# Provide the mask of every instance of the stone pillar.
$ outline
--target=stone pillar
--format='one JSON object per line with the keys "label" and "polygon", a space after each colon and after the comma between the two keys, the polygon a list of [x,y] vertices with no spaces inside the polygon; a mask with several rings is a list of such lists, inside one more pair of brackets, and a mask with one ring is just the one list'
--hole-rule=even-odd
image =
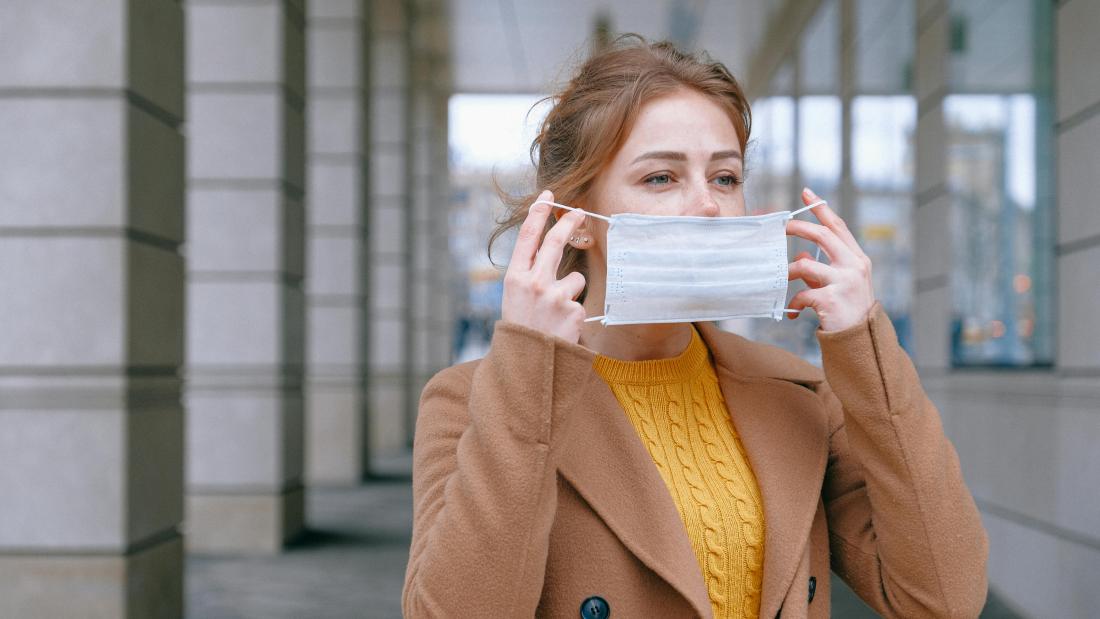
{"label": "stone pillar", "polygon": [[[448,308],[453,284],[449,246],[449,168],[447,156],[447,119],[450,82],[447,60],[449,51],[447,29],[442,3],[435,0],[423,0],[416,5],[412,32],[414,55],[412,60],[413,102],[410,108],[413,112],[411,141],[414,153],[411,172],[412,180],[413,248],[411,282],[412,287],[411,330],[413,341],[410,349],[412,356],[408,401],[416,403],[427,380],[450,362],[450,342],[452,322]],[[410,443],[415,424],[415,408],[408,407],[412,415],[405,423]]]}
{"label": "stone pillar", "polygon": [[[1058,169],[1057,180],[1057,209],[1058,235],[1056,249],[1056,268],[1058,275],[1057,324],[1057,366],[1063,374],[1090,377],[1100,376],[1100,326],[1096,323],[1100,303],[1100,279],[1096,265],[1100,257],[1100,211],[1095,204],[1100,187],[1097,162],[1100,158],[1100,70],[1095,60],[1100,52],[1100,41],[1094,33],[1100,21],[1100,3],[1083,0],[1059,3],[1056,12],[1056,59],[1055,82],[1057,107],[1055,127]],[[1093,531],[1100,537],[1100,527],[1093,527]]]}
{"label": "stone pillar", "polygon": [[952,330],[951,259],[951,198],[947,182],[947,151],[944,109],[944,100],[948,90],[948,38],[950,19],[947,0],[918,0],[916,7],[917,38],[916,49],[915,91],[917,103],[914,239],[913,355],[915,363],[924,375],[942,373],[951,365],[950,339]]}
{"label": "stone pillar", "polygon": [[[449,120],[449,99],[452,93],[452,76],[449,44],[441,46],[439,58],[433,71],[435,77],[433,83],[436,92],[431,113],[435,121],[432,128],[432,168],[437,171],[431,178],[434,212],[430,220],[431,254],[429,314],[428,328],[432,335],[428,348],[429,365],[425,378],[452,364],[455,304],[455,278],[459,277],[450,248],[450,235],[451,189],[448,144]],[[439,40],[445,40],[446,22],[445,15],[439,21]]]}
{"label": "stone pillar", "polygon": [[190,0],[187,5],[189,143],[188,156],[188,189],[187,504],[186,527],[189,550],[200,552],[275,552],[303,526],[302,450],[303,274],[303,241],[305,64],[303,1],[259,0],[245,3],[222,0]]}
{"label": "stone pillar", "polygon": [[356,484],[368,470],[366,380],[368,313],[367,233],[368,115],[368,3],[314,0],[309,6],[308,228],[307,327],[306,422],[306,475],[309,484]]}
{"label": "stone pillar", "polygon": [[369,405],[368,448],[372,454],[386,455],[402,451],[408,447],[407,420],[412,403],[408,397],[411,334],[409,330],[411,225],[410,202],[411,178],[408,174],[409,150],[410,52],[407,7],[403,0],[377,0],[372,3],[370,103],[370,233],[369,272],[370,290]]}
{"label": "stone pillar", "polygon": [[[789,180],[789,193],[786,204],[801,204],[801,193],[805,184],[802,172],[801,152],[802,116],[802,98],[804,94],[803,69],[801,59],[801,41],[796,41],[789,53],[791,72],[791,97],[793,105],[792,130],[791,135],[793,153],[791,174]],[[797,241],[797,239],[792,239],[788,246]]]}
{"label": "stone pillar", "polygon": [[179,3],[167,0],[109,0],[93,3],[54,1],[5,3],[0,26],[0,102],[0,294],[0,617],[170,617],[182,615],[183,545],[178,527],[182,519],[183,437],[179,371],[183,356],[183,259],[178,249],[183,237],[183,17]]}
{"label": "stone pillar", "polygon": [[852,162],[853,129],[852,114],[853,100],[857,93],[856,78],[856,61],[858,24],[856,22],[856,0],[839,0],[840,26],[837,30],[838,42],[839,93],[841,105],[841,176],[839,186],[839,202],[838,213],[843,219],[858,241],[862,236],[859,208],[857,204],[853,178]]}

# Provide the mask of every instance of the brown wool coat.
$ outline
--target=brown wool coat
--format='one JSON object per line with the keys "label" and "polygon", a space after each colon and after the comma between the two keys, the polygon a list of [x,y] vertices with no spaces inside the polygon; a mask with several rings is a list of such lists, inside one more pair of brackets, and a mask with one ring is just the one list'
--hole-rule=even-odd
{"label": "brown wool coat", "polygon": [[[499,322],[486,358],[446,369],[429,381],[421,400],[414,447],[414,528],[402,604],[407,617],[578,617],[582,601],[595,594],[607,601],[612,618],[712,616],[708,593],[684,527],[672,499],[650,457],[609,388],[592,369],[594,351],[515,324]],[[976,508],[962,478],[956,453],[943,433],[938,412],[923,391],[916,371],[899,344],[890,321],[877,302],[862,323],[839,332],[818,332],[825,373],[785,351],[720,331],[707,322],[696,325],[711,351],[724,397],[748,454],[763,496],[766,529],[761,617],[828,617],[830,570],[834,570],[870,605],[887,617],[977,617],[986,597],[987,539]],[[809,596],[810,578],[816,581],[816,595]]]}

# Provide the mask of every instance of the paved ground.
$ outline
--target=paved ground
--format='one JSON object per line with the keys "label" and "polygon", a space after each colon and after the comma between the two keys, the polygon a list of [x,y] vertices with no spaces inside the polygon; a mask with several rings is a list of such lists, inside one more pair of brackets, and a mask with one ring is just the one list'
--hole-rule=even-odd
{"label": "paved ground", "polygon": [[[189,558],[186,565],[187,616],[197,619],[305,619],[400,618],[400,596],[410,537],[411,503],[407,458],[386,462],[382,468],[388,473],[357,488],[310,490],[307,499],[307,517],[311,528],[301,541],[276,558],[234,559]],[[833,617],[859,619],[877,617],[834,576]],[[993,595],[981,619],[1017,619]]]}
{"label": "paved ground", "polygon": [[400,597],[410,538],[412,497],[407,462],[387,463],[396,471],[354,489],[312,489],[307,494],[307,521],[311,529],[282,555],[274,558],[232,559],[187,558],[186,572],[186,616],[198,619],[311,619],[392,618],[401,616]]}

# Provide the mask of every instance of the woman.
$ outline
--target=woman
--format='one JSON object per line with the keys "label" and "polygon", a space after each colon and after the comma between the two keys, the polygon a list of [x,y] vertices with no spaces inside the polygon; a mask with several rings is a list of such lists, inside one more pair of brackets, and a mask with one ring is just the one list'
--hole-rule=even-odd
{"label": "woman", "polygon": [[[936,411],[871,289],[870,262],[842,220],[824,203],[811,209],[820,223],[788,220],[785,232],[815,242],[830,259],[825,264],[804,253],[789,265],[789,277],[809,285],[789,302],[793,310],[812,308],[819,317],[823,372],[784,351],[721,332],[705,321],[605,326],[585,319],[605,313],[607,223],[580,210],[550,212],[554,200],[604,217],[619,214],[725,217],[745,216],[744,155],[750,132],[749,104],[725,66],[682,54],[671,46],[627,37],[589,60],[558,96],[533,145],[542,193],[523,200],[504,227],[521,224],[505,279],[502,315],[486,358],[446,369],[431,380],[422,395],[414,448],[414,529],[402,603],[407,616],[688,617],[828,617],[830,567],[881,615],[905,617],[974,617],[985,602],[987,545],[984,530]],[[818,201],[807,189],[804,204]]]}

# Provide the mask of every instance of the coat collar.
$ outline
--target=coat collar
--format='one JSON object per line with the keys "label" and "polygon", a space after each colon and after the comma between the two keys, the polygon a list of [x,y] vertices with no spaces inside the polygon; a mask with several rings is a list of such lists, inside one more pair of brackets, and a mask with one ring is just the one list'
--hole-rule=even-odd
{"label": "coat collar", "polygon": [[[827,456],[827,423],[815,394],[800,385],[811,386],[824,380],[820,370],[790,354],[720,330],[709,323],[695,324],[712,354],[720,386],[735,427],[741,437],[763,496],[765,520],[765,555],[760,617],[772,617],[778,612],[802,556],[819,499]],[[680,592],[702,618],[712,615],[709,596],[678,511],[650,456],[607,384],[597,378],[589,381],[577,401],[589,414],[582,413],[559,460],[559,471],[636,557]]]}

